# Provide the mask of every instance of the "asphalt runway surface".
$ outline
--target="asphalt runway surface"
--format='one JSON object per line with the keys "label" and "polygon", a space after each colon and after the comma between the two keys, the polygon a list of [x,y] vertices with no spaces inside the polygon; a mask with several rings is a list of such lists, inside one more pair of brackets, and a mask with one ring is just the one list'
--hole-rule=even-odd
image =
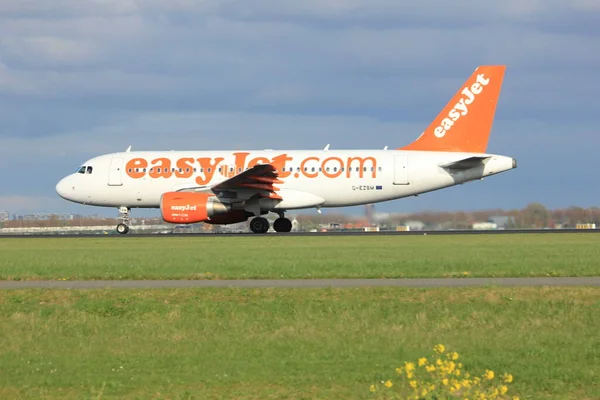
{"label": "asphalt runway surface", "polygon": [[505,278],[440,278],[386,279],[300,279],[278,280],[125,280],[53,281],[0,281],[0,289],[147,289],[184,288],[351,288],[368,287],[447,288],[491,286],[519,287],[528,286],[600,286],[600,276],[595,277],[559,277]]}
{"label": "asphalt runway surface", "polygon": [[383,231],[375,232],[353,231],[302,232],[279,233],[255,234],[250,232],[232,233],[169,233],[165,234],[143,233],[136,233],[132,230],[129,234],[121,235],[112,232],[109,234],[91,234],[87,233],[75,234],[0,234],[0,240],[3,238],[86,238],[117,237],[124,238],[161,237],[258,237],[256,238],[275,235],[279,236],[300,237],[345,236],[400,236],[423,235],[479,235],[486,234],[490,235],[513,234],[571,234],[575,233],[584,234],[591,234],[600,233],[600,229],[507,229],[503,230],[436,230],[414,231]]}

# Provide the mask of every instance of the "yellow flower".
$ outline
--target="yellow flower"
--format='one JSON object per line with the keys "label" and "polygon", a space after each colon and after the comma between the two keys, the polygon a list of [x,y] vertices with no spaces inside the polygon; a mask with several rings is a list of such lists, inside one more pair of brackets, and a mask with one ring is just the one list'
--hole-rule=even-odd
{"label": "yellow flower", "polygon": [[437,359],[436,362],[437,365],[440,366],[442,365],[442,361],[439,359]]}
{"label": "yellow flower", "polygon": [[389,380],[385,382],[384,386],[387,388],[391,388],[393,385],[393,383]]}
{"label": "yellow flower", "polygon": [[440,354],[444,353],[445,349],[445,346],[443,344],[439,344],[435,346],[433,350],[438,353]]}
{"label": "yellow flower", "polygon": [[484,375],[486,379],[491,380],[493,380],[495,375],[493,371],[489,370],[486,370],[485,375]]}
{"label": "yellow flower", "polygon": [[423,366],[427,364],[427,358],[421,357],[423,358],[419,358],[418,363],[419,366]]}
{"label": "yellow flower", "polygon": [[445,378],[442,380],[442,384],[445,386],[449,385],[448,384],[448,380],[449,379]]}
{"label": "yellow flower", "polygon": [[372,392],[372,393],[376,391],[376,386],[373,384],[371,384],[369,388],[370,392]]}
{"label": "yellow flower", "polygon": [[403,369],[401,368],[396,368],[395,371],[400,375],[402,375],[403,371]]}
{"label": "yellow flower", "polygon": [[415,376],[414,375],[412,371],[408,371],[410,372],[407,372],[407,379],[411,379]]}
{"label": "yellow flower", "polygon": [[415,368],[415,364],[411,362],[407,362],[409,363],[405,363],[405,370],[408,372],[413,371]]}
{"label": "yellow flower", "polygon": [[455,363],[451,361],[452,362],[447,363],[447,370],[450,374],[451,373],[454,371],[455,367]]}
{"label": "yellow flower", "polygon": [[520,400],[518,396],[513,396],[512,400]]}
{"label": "yellow flower", "polygon": [[450,353],[451,357],[449,357],[453,360],[457,360],[459,357],[458,353],[457,352],[454,352]]}
{"label": "yellow flower", "polygon": [[409,383],[412,388],[417,388],[417,381],[413,380],[412,379]]}
{"label": "yellow flower", "polygon": [[507,386],[504,385],[500,387],[500,392],[502,395],[506,394],[508,390]]}
{"label": "yellow flower", "polygon": [[506,383],[511,383],[513,380],[513,376],[511,374],[505,373],[503,376],[503,381]]}
{"label": "yellow flower", "polygon": [[433,365],[429,365],[425,367],[427,372],[434,372],[436,369],[437,368]]}
{"label": "yellow flower", "polygon": [[421,396],[424,397],[428,394],[428,393],[427,389],[423,389],[421,392]]}

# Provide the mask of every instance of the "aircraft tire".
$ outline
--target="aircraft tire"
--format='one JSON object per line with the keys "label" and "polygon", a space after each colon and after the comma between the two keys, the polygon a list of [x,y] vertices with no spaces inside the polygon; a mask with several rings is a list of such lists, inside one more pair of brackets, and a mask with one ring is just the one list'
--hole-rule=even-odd
{"label": "aircraft tire", "polygon": [[116,229],[119,234],[127,234],[129,231],[129,227],[126,225],[121,223],[117,225]]}
{"label": "aircraft tire", "polygon": [[273,227],[276,232],[280,232],[285,233],[290,232],[292,228],[292,223],[289,219],[285,218],[279,218],[274,221]]}
{"label": "aircraft tire", "polygon": [[270,227],[269,224],[268,220],[262,217],[256,217],[251,220],[250,224],[250,228],[253,233],[266,233]]}

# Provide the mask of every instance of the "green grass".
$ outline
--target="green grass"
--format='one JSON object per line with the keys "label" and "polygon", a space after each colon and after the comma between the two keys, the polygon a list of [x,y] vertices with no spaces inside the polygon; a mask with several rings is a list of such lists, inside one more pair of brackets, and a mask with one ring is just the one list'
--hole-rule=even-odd
{"label": "green grass", "polygon": [[287,237],[275,236],[239,237],[198,237],[96,238],[0,239],[0,279],[230,279],[275,278],[441,277],[464,276],[465,271],[470,277],[567,276],[591,276],[599,274],[598,261],[600,254],[597,235],[585,234],[512,234],[507,235],[405,236],[317,237]]}
{"label": "green grass", "polygon": [[0,292],[0,399],[160,398],[165,399],[262,399],[369,398],[369,385],[395,376],[394,368],[429,353],[434,344],[442,343],[459,353],[466,373],[481,374],[488,368],[499,374],[507,371],[515,376],[514,388],[523,399],[599,399],[600,349],[600,290],[593,288],[490,288],[471,289],[281,289],[127,290],[113,291],[21,290]]}

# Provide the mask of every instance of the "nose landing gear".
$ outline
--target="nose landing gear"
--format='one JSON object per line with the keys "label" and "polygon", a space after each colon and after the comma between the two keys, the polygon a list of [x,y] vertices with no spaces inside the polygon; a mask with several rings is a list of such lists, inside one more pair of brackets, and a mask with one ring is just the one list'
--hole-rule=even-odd
{"label": "nose landing gear", "polygon": [[119,234],[127,234],[129,231],[129,213],[130,209],[129,208],[125,206],[121,206],[119,209],[119,215],[118,219],[122,222],[117,225],[116,230]]}

